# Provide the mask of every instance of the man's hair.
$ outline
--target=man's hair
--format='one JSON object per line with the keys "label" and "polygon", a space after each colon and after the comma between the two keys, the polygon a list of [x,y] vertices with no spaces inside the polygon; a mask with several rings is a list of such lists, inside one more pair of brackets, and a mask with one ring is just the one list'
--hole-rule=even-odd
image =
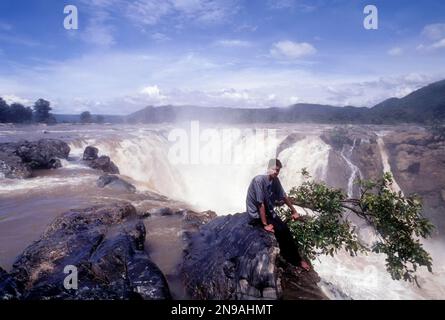
{"label": "man's hair", "polygon": [[268,165],[268,169],[272,168],[276,166],[280,168],[281,169],[283,167],[281,161],[277,159],[270,159]]}

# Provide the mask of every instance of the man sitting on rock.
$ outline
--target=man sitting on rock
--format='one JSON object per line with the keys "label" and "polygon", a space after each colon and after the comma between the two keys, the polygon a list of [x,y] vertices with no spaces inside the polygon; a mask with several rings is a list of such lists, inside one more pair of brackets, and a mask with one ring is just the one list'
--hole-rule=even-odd
{"label": "man sitting on rock", "polygon": [[253,178],[248,189],[246,201],[247,212],[252,218],[252,224],[259,224],[268,232],[275,233],[275,235],[280,247],[281,255],[290,263],[296,266],[300,266],[307,271],[310,270],[309,264],[301,258],[296,244],[287,225],[281,220],[274,210],[274,206],[285,204],[292,210],[292,219],[297,220],[301,218],[285,193],[278,177],[282,164],[278,159],[270,159],[268,166],[268,171],[266,175],[259,175]]}

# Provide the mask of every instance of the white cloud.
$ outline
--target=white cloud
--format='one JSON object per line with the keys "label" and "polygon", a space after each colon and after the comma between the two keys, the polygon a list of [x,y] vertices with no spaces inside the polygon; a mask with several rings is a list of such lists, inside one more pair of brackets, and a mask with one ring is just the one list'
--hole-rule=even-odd
{"label": "white cloud", "polygon": [[166,35],[162,33],[157,32],[152,34],[151,33],[151,37],[154,41],[161,42],[168,41],[172,39]]}
{"label": "white cloud", "polygon": [[226,21],[227,18],[236,13],[239,9],[234,0],[138,0],[129,4],[126,9],[126,16],[137,25],[147,25],[152,26],[161,22],[167,16],[182,22],[186,21],[196,23],[218,23]]}
{"label": "white cloud", "polygon": [[445,48],[445,38],[442,39],[432,44],[431,47],[434,49]]}
{"label": "white cloud", "polygon": [[172,3],[170,1],[148,0],[139,0],[128,4],[126,11],[127,17],[131,20],[136,24],[147,25],[155,25],[165,16],[172,13],[173,9]]}
{"label": "white cloud", "polygon": [[240,91],[232,88],[228,89],[224,89],[214,94],[216,97],[221,96],[219,97],[226,98],[232,100],[243,100],[248,101],[250,97],[248,91],[244,90]]}
{"label": "white cloud", "polygon": [[300,0],[269,0],[268,3],[268,7],[271,9],[296,9],[303,12],[311,12],[317,9],[317,7],[316,6],[305,3],[304,3]]}
{"label": "white cloud", "polygon": [[[115,30],[112,23],[112,18],[115,12],[120,12],[122,7],[125,3],[124,0],[82,0],[82,2],[86,7],[84,11],[88,12],[90,16],[87,16],[86,23],[84,28],[80,28],[73,33],[68,34],[74,38],[78,38],[85,42],[96,46],[107,47],[114,46],[116,42],[114,34]],[[82,12],[82,7],[79,11]]]}
{"label": "white cloud", "polygon": [[[428,83],[439,80],[445,70],[435,67],[436,76],[427,76],[415,73],[397,77],[385,77],[381,79],[374,76],[350,71],[343,74],[333,73],[327,74],[303,69],[300,65],[277,65],[266,59],[255,65],[227,64],[227,60],[194,52],[179,53],[150,51],[120,52],[108,50],[88,54],[74,59],[56,62],[41,61],[36,67],[22,66],[13,66],[14,70],[0,78],[0,93],[22,97],[34,101],[41,97],[50,100],[56,113],[69,113],[88,110],[94,113],[117,114],[127,114],[149,105],[184,104],[205,106],[252,107],[286,106],[291,104],[304,102],[339,105],[371,106],[391,96],[400,96]],[[393,69],[388,69],[387,74],[396,74]]]}
{"label": "white cloud", "polygon": [[435,24],[432,24],[425,26],[422,32],[422,36],[430,41],[426,44],[421,44],[417,46],[417,51],[431,52],[440,49],[445,48],[445,23],[439,23]]}
{"label": "white cloud", "polygon": [[235,32],[255,32],[258,28],[258,26],[256,25],[252,25],[247,23],[243,23],[243,24],[236,26],[234,29]]}
{"label": "white cloud", "polygon": [[161,93],[161,92],[158,86],[156,85],[154,86],[147,86],[143,88],[140,92],[142,94],[146,95],[151,98],[155,98],[159,99],[164,97]]}
{"label": "white cloud", "polygon": [[389,55],[392,56],[399,56],[403,54],[403,49],[399,47],[395,47],[391,49],[388,52]]}
{"label": "white cloud", "polygon": [[270,51],[271,56],[280,59],[285,59],[294,60],[305,56],[314,55],[317,51],[312,45],[306,42],[299,43],[287,40],[286,41],[282,41],[274,43]]}
{"label": "white cloud", "polygon": [[92,20],[86,28],[84,32],[81,36],[82,40],[88,43],[100,46],[108,47],[113,45],[116,43],[115,39],[113,35],[113,31],[112,27],[93,21]]}
{"label": "white cloud", "polygon": [[22,104],[26,106],[30,106],[32,103],[32,101],[26,98],[20,97],[16,95],[12,94],[6,94],[1,96],[8,104],[17,103],[18,103]]}
{"label": "white cloud", "polygon": [[291,104],[295,104],[299,102],[300,102],[301,99],[297,96],[291,96],[289,99],[289,103]]}
{"label": "white cloud", "polygon": [[[129,20],[133,25],[140,27],[143,32],[148,27],[152,28],[168,21],[169,28],[182,28],[186,23],[198,25],[204,25],[227,22],[231,16],[237,13],[240,7],[237,4],[237,0],[136,0],[132,1],[122,0],[82,0],[81,2],[89,10],[84,10],[91,15],[87,19],[87,25],[86,30],[81,35],[80,39],[93,44],[106,47],[116,44],[115,32],[117,28],[113,25],[119,16]],[[156,41],[166,41],[171,39],[165,34],[151,30],[151,38]]]}
{"label": "white cloud", "polygon": [[445,23],[439,23],[435,24],[432,24],[425,26],[422,32],[422,35],[427,38],[431,40],[437,40],[445,38]]}
{"label": "white cloud", "polygon": [[250,47],[252,44],[250,42],[246,41],[233,39],[231,40],[226,39],[224,40],[220,40],[215,42],[215,45],[225,47],[239,47],[243,48]]}

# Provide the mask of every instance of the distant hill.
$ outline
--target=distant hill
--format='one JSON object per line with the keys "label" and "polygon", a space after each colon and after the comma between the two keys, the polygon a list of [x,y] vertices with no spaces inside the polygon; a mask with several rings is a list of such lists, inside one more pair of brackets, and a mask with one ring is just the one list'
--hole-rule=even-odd
{"label": "distant hill", "polygon": [[[71,123],[77,123],[81,122],[80,120],[80,116],[78,113],[77,115],[71,114],[54,114],[54,118],[55,117],[57,122],[60,123],[66,122]],[[104,118],[104,122],[107,123],[121,123],[125,122],[125,116],[115,115],[102,115]],[[99,115],[92,114],[93,120]]]}
{"label": "distant hill", "polygon": [[[150,106],[126,116],[105,116],[105,122],[118,123],[124,122],[129,123],[151,123],[178,122],[194,120],[199,120],[204,122],[221,123],[309,123],[320,123],[335,124],[340,123],[363,124],[427,123],[438,120],[445,121],[445,79],[417,90],[402,98],[391,98],[384,101],[371,108],[360,108],[352,106],[338,107],[328,105],[310,104],[297,104],[283,108],[256,108],[250,109],[240,108],[185,106],[175,106],[169,105],[156,107]],[[58,122],[66,121],[73,122],[80,121],[79,115],[55,115]]]}
{"label": "distant hill", "polygon": [[433,83],[416,91],[400,99],[396,98],[392,98],[384,101],[371,109],[371,115],[382,118],[387,118],[397,122],[427,122],[433,120],[445,120],[445,80]]}

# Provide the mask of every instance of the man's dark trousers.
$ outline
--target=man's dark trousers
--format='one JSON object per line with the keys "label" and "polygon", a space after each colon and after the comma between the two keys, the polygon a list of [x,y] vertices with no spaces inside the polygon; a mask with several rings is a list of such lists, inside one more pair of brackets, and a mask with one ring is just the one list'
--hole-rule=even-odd
{"label": "man's dark trousers", "polygon": [[[267,219],[268,223],[274,226],[275,235],[278,243],[279,243],[280,253],[283,258],[288,262],[295,266],[300,266],[301,261],[302,259],[299,253],[298,248],[293,238],[289,228],[276,214],[274,217],[268,216]],[[259,218],[253,221],[255,225],[264,226]]]}

